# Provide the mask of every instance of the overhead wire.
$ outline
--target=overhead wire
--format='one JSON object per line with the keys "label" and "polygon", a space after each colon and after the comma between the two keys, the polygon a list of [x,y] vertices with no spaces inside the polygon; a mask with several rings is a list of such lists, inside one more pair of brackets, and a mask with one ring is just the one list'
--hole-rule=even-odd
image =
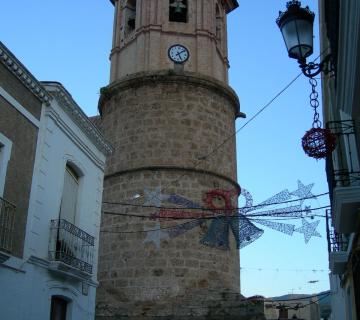
{"label": "overhead wire", "polygon": [[[122,202],[118,202],[104,201],[101,203],[106,204],[113,205],[126,206],[146,208],[166,209],[171,210],[197,210],[210,211],[214,211],[214,209],[203,207],[174,207],[149,205],[130,203]],[[259,207],[265,207],[283,204],[301,201],[304,200],[313,199],[329,194],[329,192],[319,194],[310,196],[297,199],[283,201],[275,202],[267,204],[261,204],[261,203],[257,205],[248,206],[233,208],[233,210],[255,209]],[[229,209],[224,208],[220,208],[216,210],[219,211],[229,211]]]}
{"label": "overhead wire", "polygon": [[[193,161],[193,168],[197,168],[201,163],[209,157],[216,152],[231,139],[234,137],[252,121],[267,108],[280,96],[304,73],[301,72],[293,79],[281,90],[271,99],[243,125],[239,129],[235,131],[227,137],[219,144],[213,148],[210,152],[203,156],[201,156],[195,161]],[[172,184],[176,183],[185,176],[189,174],[188,172],[184,172],[184,173],[174,180],[166,184],[157,194],[161,194],[165,190]],[[313,61],[313,62],[317,61],[329,48],[325,48]],[[150,201],[156,198],[160,201],[159,196],[153,195]]]}
{"label": "overhead wire", "polygon": [[[243,214],[227,215],[222,214],[207,216],[206,215],[202,216],[186,217],[166,216],[162,216],[139,214],[128,213],[109,211],[101,211],[105,214],[130,217],[143,218],[154,220],[158,219],[173,220],[185,220],[202,219],[206,219],[231,218],[236,218],[243,217],[249,219],[256,217],[276,217],[288,219],[295,216],[291,216],[285,217],[284,215],[288,213],[307,213],[310,211],[315,211],[331,207],[329,206],[322,206],[322,207],[302,209],[303,210],[297,210],[283,211],[279,213],[266,213],[266,211],[263,213]],[[219,210],[215,209],[210,210],[216,213]],[[233,210],[229,209],[225,211],[237,211]],[[323,217],[327,217],[324,215],[318,216]]]}
{"label": "overhead wire", "polygon": [[[258,222],[256,221],[260,219],[253,219],[246,216],[237,215],[235,216],[219,216],[199,218],[163,218],[168,220],[166,221],[173,220],[189,220],[189,221],[171,226],[161,227],[154,229],[143,230],[125,231],[114,230],[104,229],[100,230],[100,232],[107,233],[117,233],[121,234],[138,233],[157,232],[162,230],[178,228],[185,225],[190,224],[193,222],[197,222],[202,221],[213,219],[226,218],[247,219],[250,221]],[[155,220],[151,216],[141,215],[134,215],[130,214],[118,213],[119,216],[135,217],[143,219],[145,218]],[[296,217],[289,217],[292,219],[297,219],[306,218],[306,216],[300,216]],[[123,228],[123,226],[113,226],[110,228]],[[271,221],[275,219],[262,219],[262,221]],[[287,217],[283,219],[289,220]]]}

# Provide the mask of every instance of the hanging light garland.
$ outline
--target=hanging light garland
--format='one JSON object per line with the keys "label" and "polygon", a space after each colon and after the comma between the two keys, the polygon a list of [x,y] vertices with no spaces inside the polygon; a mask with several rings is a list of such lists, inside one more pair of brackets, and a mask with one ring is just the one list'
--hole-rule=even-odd
{"label": "hanging light garland", "polygon": [[336,146],[336,136],[328,129],[322,128],[322,124],[320,120],[319,121],[320,116],[317,110],[319,106],[318,96],[318,92],[316,91],[317,81],[315,78],[310,78],[309,82],[312,88],[312,91],[310,95],[310,104],[314,111],[314,116],[313,121],[312,128],[306,132],[302,139],[302,146],[305,153],[310,157],[317,159],[321,159],[325,158],[333,152]]}

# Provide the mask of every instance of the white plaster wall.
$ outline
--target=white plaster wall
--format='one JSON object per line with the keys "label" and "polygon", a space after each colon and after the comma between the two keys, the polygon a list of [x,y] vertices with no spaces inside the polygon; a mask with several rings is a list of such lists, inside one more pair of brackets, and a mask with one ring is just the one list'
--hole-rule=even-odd
{"label": "white plaster wall", "polygon": [[345,310],[346,302],[345,304],[346,295],[343,289],[341,288],[340,283],[339,277],[335,275],[331,274],[329,275],[330,285],[330,289],[332,294],[331,297],[331,305],[332,311],[330,320],[345,320],[345,316],[346,312]]}
{"label": "white plaster wall", "polygon": [[95,311],[95,287],[89,287],[89,293],[87,296],[82,294],[82,283],[77,281],[72,281],[52,273],[46,269],[29,263],[17,261],[8,262],[9,264],[16,265],[20,268],[0,268],[0,278],[1,288],[0,301],[1,319],[8,320],[35,320],[50,319],[50,314],[51,296],[56,295],[61,296],[71,301],[68,306],[69,313],[66,320],[93,320]]}
{"label": "white plaster wall", "polygon": [[[87,320],[94,319],[95,306],[98,248],[105,155],[98,149],[81,128],[76,125],[72,119],[54,99],[50,106],[43,107],[39,131],[33,179],[30,199],[23,259],[12,257],[0,266],[0,319],[32,320],[49,319],[50,315],[51,295],[60,295],[71,301],[68,306],[69,313],[66,320]],[[95,237],[95,248],[93,266],[93,274],[91,279],[79,279],[48,269],[48,254],[50,231],[50,219],[59,219],[60,204],[63,187],[65,168],[67,161],[72,162],[81,172],[76,221],[76,226]],[[88,293],[84,295],[82,289],[84,284],[88,289]]]}
{"label": "white plaster wall", "polygon": [[[76,226],[85,231],[96,238],[96,247],[98,243],[100,223],[100,214],[102,193],[103,173],[105,162],[105,157],[93,144],[87,137],[72,121],[55,100],[50,107],[45,108],[39,136],[40,142],[38,146],[35,165],[35,170],[30,202],[24,257],[35,256],[47,260],[50,231],[50,220],[58,219],[64,180],[65,166],[68,161],[74,164],[82,173],[78,197],[76,220]],[[94,281],[97,269],[97,256],[94,256]]]}

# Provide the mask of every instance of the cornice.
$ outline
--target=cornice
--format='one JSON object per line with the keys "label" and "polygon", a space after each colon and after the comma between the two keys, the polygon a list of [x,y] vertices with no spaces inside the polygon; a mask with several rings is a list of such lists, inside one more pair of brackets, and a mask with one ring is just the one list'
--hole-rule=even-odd
{"label": "cornice", "polygon": [[185,171],[197,174],[205,174],[209,175],[214,176],[227,182],[233,185],[240,195],[241,188],[237,181],[223,174],[208,170],[199,168],[195,168],[182,166],[160,165],[162,166],[146,166],[126,169],[115,172],[105,175],[104,180],[112,179],[112,178],[127,174],[130,174],[135,172],[148,171],[156,171],[154,172],[163,171]]}
{"label": "cornice", "polygon": [[105,139],[101,133],[95,125],[90,121],[88,117],[77,104],[70,95],[67,91],[60,83],[54,82],[42,82],[47,91],[56,99],[60,106],[77,125],[84,131],[87,136],[104,154],[108,155],[113,152],[113,148]]}
{"label": "cornice", "polygon": [[[237,0],[221,0],[222,5],[224,6],[226,14],[227,13],[229,13],[238,7],[239,5]],[[110,1],[114,6],[116,0],[110,0]]]}
{"label": "cornice", "polygon": [[234,109],[235,117],[241,117],[245,119],[246,115],[240,111],[240,103],[238,97],[235,92],[230,86],[211,77],[198,74],[199,73],[185,72],[178,73],[172,70],[162,70],[164,71],[145,72],[141,72],[130,75],[119,80],[115,81],[105,88],[104,92],[101,95],[99,100],[98,109],[101,116],[102,112],[102,109],[105,102],[115,93],[132,88],[136,88],[144,85],[166,83],[185,83],[207,88],[227,98],[231,103]]}
{"label": "cornice", "polygon": [[238,7],[239,5],[237,0],[221,0],[221,2],[224,8],[225,8],[225,12],[228,14],[229,13]]}
{"label": "cornice", "polygon": [[0,40],[0,62],[16,77],[22,82],[24,86],[30,90],[38,99],[46,105],[50,105],[51,97],[43,87],[41,84],[27,69],[11,52]]}

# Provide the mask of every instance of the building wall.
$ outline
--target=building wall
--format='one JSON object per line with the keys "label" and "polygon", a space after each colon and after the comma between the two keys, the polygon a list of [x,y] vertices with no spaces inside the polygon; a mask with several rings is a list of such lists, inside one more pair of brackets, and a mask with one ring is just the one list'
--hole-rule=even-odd
{"label": "building wall", "polygon": [[0,131],[12,144],[10,156],[7,167],[3,189],[2,197],[16,206],[16,221],[14,225],[13,237],[17,240],[13,242],[13,249],[12,254],[21,257],[23,252],[25,233],[31,186],[32,181],[36,148],[36,143],[38,135],[38,127],[41,113],[42,103],[14,76],[0,63]]}
{"label": "building wall", "polygon": [[[97,264],[103,178],[105,162],[105,154],[96,147],[89,138],[73,121],[56,100],[52,100],[51,106],[46,107],[43,112],[38,139],[34,173],[31,192],[24,253],[24,259],[12,257],[6,262],[6,266],[0,274],[0,282],[4,291],[8,292],[0,300],[0,308],[7,319],[48,319],[50,315],[51,296],[58,295],[70,301],[68,308],[69,312],[69,319],[94,319],[95,293],[97,285]],[[54,268],[49,260],[50,223],[51,219],[59,219],[59,214],[64,180],[65,166],[68,161],[81,172],[75,226],[95,237],[95,249],[93,261],[93,272],[92,277],[83,276],[69,270],[65,271]],[[13,303],[19,301],[18,305]]]}
{"label": "building wall", "polygon": [[[102,97],[100,104],[103,132],[116,150],[108,160],[104,188],[104,202],[125,202],[136,194],[144,195],[135,203],[151,205],[175,206],[168,203],[169,195],[178,200],[178,207],[185,207],[183,199],[187,199],[187,206],[206,206],[206,193],[215,189],[232,190],[232,206],[236,208],[239,189],[236,178],[235,139],[230,139],[220,151],[196,165],[194,160],[208,153],[235,130],[235,121],[239,108],[238,100],[232,90],[208,78],[188,74],[182,75],[163,73],[153,73],[139,75],[108,87],[108,97]],[[97,299],[99,319],[109,312],[114,316],[158,315],[178,316],[189,311],[189,303],[203,300],[203,306],[195,312],[208,313],[209,302],[223,292],[239,293],[240,286],[239,271],[239,254],[232,231],[226,237],[230,242],[230,250],[200,243],[205,236],[211,233],[212,222],[208,220],[183,230],[174,226],[186,222],[182,220],[174,221],[141,219],[132,217],[104,214],[102,222],[103,229],[109,231],[101,237],[99,276],[100,283]],[[123,214],[148,216],[159,211],[155,208],[130,207],[105,205],[103,210]],[[209,242],[216,242],[222,230],[216,230]],[[165,228],[157,233],[138,231]],[[173,227],[178,233],[166,233],[168,227]],[[188,301],[187,297],[192,297],[192,302]],[[180,211],[179,217],[184,217]]]}
{"label": "building wall", "polygon": [[1,268],[0,278],[1,288],[7,293],[1,295],[0,304],[3,319],[31,320],[50,319],[50,313],[51,297],[55,295],[60,296],[71,301],[68,308],[69,312],[67,320],[89,320],[94,318],[95,294],[96,287],[92,286],[88,286],[88,294],[83,294],[83,284],[81,281],[57,274],[49,271],[45,265],[41,266],[31,263],[24,263],[24,261],[19,259],[12,258],[8,263],[12,268]]}
{"label": "building wall", "polygon": [[[360,192],[359,183],[360,170],[359,159],[360,142],[359,135],[360,115],[358,106],[360,99],[359,93],[360,79],[360,65],[359,61],[360,51],[360,35],[359,31],[360,21],[360,4],[357,0],[341,1],[329,1],[319,0],[321,41],[322,49],[332,53],[333,57],[338,57],[334,62],[336,73],[323,78],[322,83],[324,123],[328,121],[337,121],[344,129],[338,137],[337,147],[328,160],[329,167],[327,172],[332,202],[332,216],[334,230],[340,235],[344,234],[350,240],[347,248],[339,250],[342,255],[341,261],[336,261],[336,252],[330,252],[329,258],[331,270],[330,279],[330,286],[332,294],[332,310],[331,319],[342,319],[351,320],[359,318],[356,309],[356,301],[354,293],[359,285],[358,281],[353,278],[352,261],[357,252],[358,244],[355,242],[359,234],[358,216],[359,208],[359,196]],[[333,170],[349,171],[351,179],[347,180],[346,174],[341,177],[345,180],[334,182],[340,178],[334,174]],[[356,132],[349,134],[349,129],[353,124]],[[335,38],[338,43],[333,43]],[[331,35],[331,41],[327,38]]]}

